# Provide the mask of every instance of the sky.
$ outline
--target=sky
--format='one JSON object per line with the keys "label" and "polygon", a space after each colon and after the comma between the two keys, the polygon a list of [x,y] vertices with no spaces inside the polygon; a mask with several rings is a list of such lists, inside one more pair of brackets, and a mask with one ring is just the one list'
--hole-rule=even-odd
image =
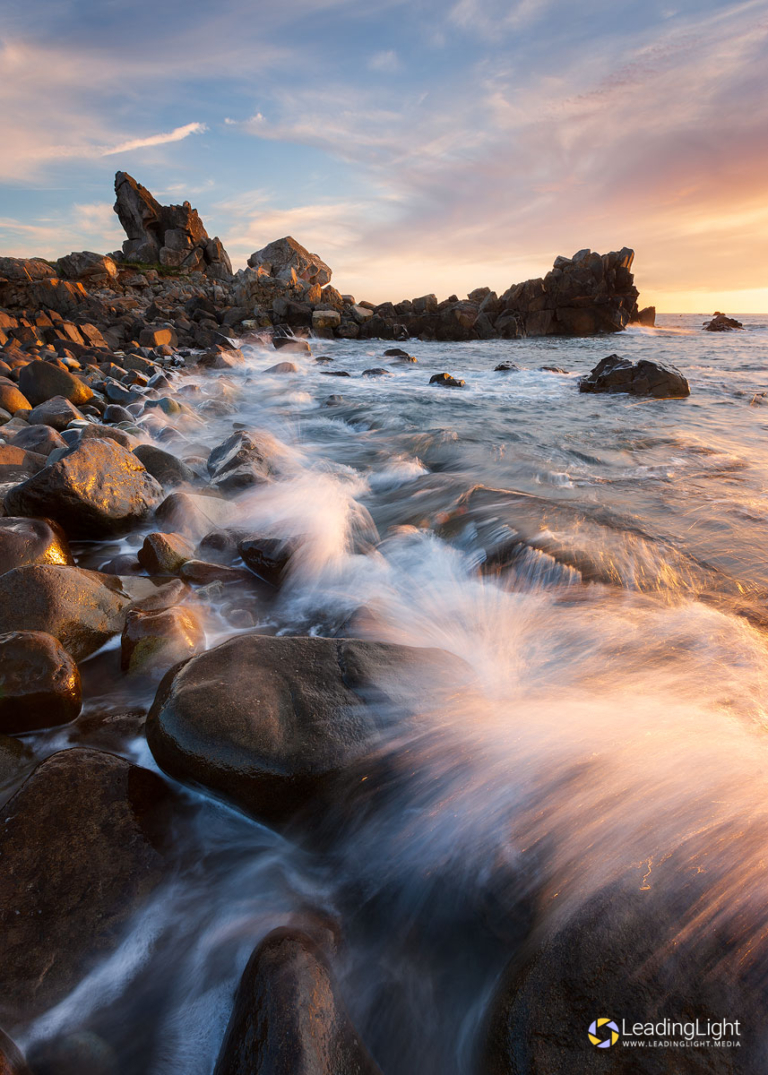
{"label": "sky", "polygon": [[768,312],[768,0],[723,3],[683,0],[321,0],[0,0],[0,254],[54,258],[74,250],[113,251],[125,239],[112,208],[114,171],[127,170],[165,203],[191,200],[211,235],[220,235],[237,268],[266,243],[289,233],[330,264],[339,290],[375,302],[435,292],[440,298],[488,285],[500,293],[516,281],[545,274],[557,254],[633,247],[641,302],[668,312]]}

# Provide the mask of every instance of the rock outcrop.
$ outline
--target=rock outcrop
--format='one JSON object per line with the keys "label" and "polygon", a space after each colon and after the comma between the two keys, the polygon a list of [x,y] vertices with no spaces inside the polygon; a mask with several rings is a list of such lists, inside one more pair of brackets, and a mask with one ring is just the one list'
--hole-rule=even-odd
{"label": "rock outcrop", "polygon": [[125,260],[176,267],[190,272],[199,270],[210,277],[226,280],[232,276],[231,262],[219,238],[210,238],[197,211],[186,201],[181,205],[161,206],[147,189],[126,172],[117,172],[115,179],[116,202],[114,208],[128,237],[123,244],[123,256]]}
{"label": "rock outcrop", "polygon": [[684,375],[673,365],[642,359],[636,363],[614,354],[602,359],[586,377],[581,378],[579,386],[580,392],[603,393],[624,393],[661,398],[681,398],[690,395],[690,387]]}
{"label": "rock outcrop", "polygon": [[317,254],[312,254],[292,237],[288,236],[272,242],[249,257],[248,262],[249,267],[259,270],[269,276],[292,283],[300,280],[312,285],[323,287],[331,282],[332,270]]}
{"label": "rock outcrop", "polygon": [[708,322],[704,322],[704,329],[708,331],[718,332],[743,329],[743,323],[720,312],[715,312],[713,318]]}

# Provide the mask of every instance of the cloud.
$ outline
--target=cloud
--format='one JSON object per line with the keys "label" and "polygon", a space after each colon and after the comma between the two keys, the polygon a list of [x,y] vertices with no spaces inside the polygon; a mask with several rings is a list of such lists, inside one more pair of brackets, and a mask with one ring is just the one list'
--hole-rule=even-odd
{"label": "cloud", "polygon": [[393,50],[385,50],[374,54],[370,58],[367,65],[370,70],[386,73],[396,73],[400,68],[400,62],[396,52]]}
{"label": "cloud", "polygon": [[205,124],[198,122],[193,122],[176,128],[170,132],[129,140],[111,148],[103,149],[99,152],[101,156],[109,156],[119,153],[123,153],[147,147],[162,145],[180,141],[193,134],[205,132],[208,128]]}

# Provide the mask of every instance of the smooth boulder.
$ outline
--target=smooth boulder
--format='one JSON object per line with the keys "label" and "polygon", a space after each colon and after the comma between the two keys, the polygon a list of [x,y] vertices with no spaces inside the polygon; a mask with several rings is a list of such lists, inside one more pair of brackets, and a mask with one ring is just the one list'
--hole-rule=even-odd
{"label": "smooth boulder", "polygon": [[63,457],[9,492],[5,499],[6,514],[50,517],[59,523],[70,537],[87,538],[104,537],[125,532],[144,520],[162,497],[162,487],[147,472],[135,455],[111,440],[91,439],[79,443]]}
{"label": "smooth boulder", "polygon": [[121,667],[125,673],[151,675],[163,674],[174,665],[191,657],[205,647],[205,635],[200,618],[191,608],[175,605],[167,609],[146,612],[137,610],[129,611],[121,640]]}
{"label": "smooth boulder", "polygon": [[184,462],[170,453],[150,444],[141,444],[133,449],[134,454],[138,458],[149,474],[157,480],[163,486],[177,486],[192,483],[195,479],[195,474]]}
{"label": "smooth boulder", "polygon": [[348,1014],[324,953],[309,936],[297,930],[281,928],[271,932],[256,948],[243,973],[214,1075],[380,1075],[380,1070],[359,1038]]}
{"label": "smooth boulder", "polygon": [[26,419],[29,425],[45,425],[61,433],[72,421],[83,419],[83,414],[68,400],[60,396],[56,396],[34,407]]}
{"label": "smooth boulder", "polygon": [[162,778],[113,755],[88,748],[77,748],[53,754],[40,765],[6,805],[0,833],[0,933],[3,939],[3,957],[0,961],[0,1021],[11,1029],[65,997],[91,968],[118,945],[128,919],[148,897],[164,875],[165,859],[161,835],[171,793]]}
{"label": "smooth boulder", "polygon": [[642,359],[636,363],[614,354],[602,359],[586,377],[582,377],[579,383],[579,391],[585,393],[622,393],[659,398],[682,398],[691,395],[688,381],[674,365]]}
{"label": "smooth boulder", "polygon": [[321,815],[323,806],[332,807],[363,779],[366,764],[389,721],[403,719],[409,701],[425,688],[432,695],[468,671],[463,662],[441,651],[339,639],[240,635],[195,658],[167,675],[160,685],[147,721],[147,741],[160,767],[179,780],[203,786],[260,819],[279,827],[310,810]]}
{"label": "smooth boulder", "polygon": [[0,574],[17,567],[36,564],[74,565],[74,560],[65,535],[60,526],[53,521],[40,518],[10,517],[1,517],[0,522]]}
{"label": "smooth boulder", "polygon": [[42,631],[56,638],[74,659],[78,661],[89,655],[122,630],[124,611],[130,600],[117,576],[106,575],[70,566],[36,564],[15,568],[0,575],[0,633],[15,631]]}
{"label": "smooth boulder", "polygon": [[53,636],[40,631],[17,631],[0,634],[0,732],[7,734],[22,734],[67,723],[75,719],[80,712],[82,699],[80,673],[74,660]]}
{"label": "smooth boulder", "polygon": [[36,360],[21,368],[19,375],[19,388],[34,408],[54,397],[62,397],[78,407],[93,398],[94,393],[81,379],[49,362]]}

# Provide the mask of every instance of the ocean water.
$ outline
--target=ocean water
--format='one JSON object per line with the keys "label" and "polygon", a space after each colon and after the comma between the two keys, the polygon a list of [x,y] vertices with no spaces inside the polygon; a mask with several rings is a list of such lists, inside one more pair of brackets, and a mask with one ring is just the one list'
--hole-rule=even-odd
{"label": "ocean water", "polygon": [[[403,344],[418,362],[392,365],[381,341],[313,341],[311,359],[250,344],[242,370],[191,379],[196,416],[166,435],[180,455],[201,456],[238,426],[272,434],[277,480],[238,498],[242,524],[296,543],[290,573],[278,596],[254,598],[250,608],[261,632],[347,635],[444,649],[471,666],[476,686],[423,707],[418,741],[385,744],[404,769],[398,794],[346,836],[330,862],[194,792],[188,829],[177,837],[189,847],[187,866],[127,930],[122,946],[57,1007],[25,1030],[27,1047],[83,1028],[108,1044],[125,1074],[202,1075],[213,1070],[235,986],[251,951],[268,930],[311,913],[336,920],[341,940],[334,968],[359,1032],[387,1075],[469,1075],[476,1072],[488,1005],[499,976],[527,937],[518,881],[531,846],[539,850],[529,893],[544,936],[619,877],[642,891],[654,883],[654,866],[674,856],[710,877],[694,921],[680,921],[680,940],[727,921],[739,922],[723,964],[762,959],[766,929],[764,839],[768,834],[768,754],[767,729],[768,318],[744,316],[744,332],[706,334],[702,316],[660,316],[660,327],[589,339]],[[579,393],[577,379],[609,353],[674,363],[691,382],[688,400],[655,400]],[[209,597],[209,645],[235,634],[230,603]],[[463,389],[429,387],[429,376],[444,371],[467,381]],[[140,738],[121,745],[126,755],[154,765]],[[82,562],[95,566],[119,549],[82,548]],[[269,374],[272,363],[294,360],[296,374]],[[44,749],[74,741],[75,732],[58,731]],[[385,376],[361,376],[376,366],[390,371]],[[503,361],[519,369],[494,372]]]}

